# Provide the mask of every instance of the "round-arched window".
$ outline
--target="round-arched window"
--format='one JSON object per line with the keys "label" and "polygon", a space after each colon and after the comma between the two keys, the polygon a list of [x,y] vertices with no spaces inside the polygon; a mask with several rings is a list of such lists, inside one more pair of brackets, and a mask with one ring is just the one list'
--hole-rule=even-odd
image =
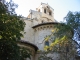
{"label": "round-arched window", "polygon": [[44,9],[44,13],[46,13],[46,9]]}
{"label": "round-arched window", "polygon": [[49,46],[49,41],[45,41],[45,45],[48,46]]}
{"label": "round-arched window", "polygon": [[52,15],[52,13],[53,12],[49,11],[49,15]]}

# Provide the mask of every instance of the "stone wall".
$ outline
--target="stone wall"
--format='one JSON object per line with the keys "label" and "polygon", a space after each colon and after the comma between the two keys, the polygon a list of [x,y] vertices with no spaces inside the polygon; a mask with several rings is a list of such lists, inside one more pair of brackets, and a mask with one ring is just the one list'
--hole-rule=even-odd
{"label": "stone wall", "polygon": [[44,50],[45,42],[45,40],[44,40],[46,36],[50,35],[51,34],[51,30],[52,30],[54,25],[53,24],[47,25],[49,24],[45,25],[39,26],[35,28],[34,29],[35,34],[34,32],[34,37],[35,45],[37,45],[39,49],[40,50]]}
{"label": "stone wall", "polygon": [[31,59],[27,58],[24,59],[26,60],[35,60],[36,52],[37,54],[38,47],[33,44],[26,41],[21,40],[18,44],[18,46],[23,47],[28,49],[31,54]]}

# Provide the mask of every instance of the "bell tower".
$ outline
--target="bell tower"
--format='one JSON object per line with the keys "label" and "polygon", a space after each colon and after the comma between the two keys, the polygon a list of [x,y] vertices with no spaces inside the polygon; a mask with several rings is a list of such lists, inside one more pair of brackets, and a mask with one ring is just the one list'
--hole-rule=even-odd
{"label": "bell tower", "polygon": [[42,18],[46,18],[53,21],[54,23],[54,9],[49,6],[48,4],[42,3],[41,4],[38,8],[36,8],[37,11],[42,13]]}

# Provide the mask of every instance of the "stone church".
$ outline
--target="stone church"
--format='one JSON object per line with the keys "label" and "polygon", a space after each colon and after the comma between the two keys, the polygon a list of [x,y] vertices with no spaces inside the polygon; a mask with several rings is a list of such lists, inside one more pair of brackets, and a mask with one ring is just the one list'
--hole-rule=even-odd
{"label": "stone church", "polygon": [[[39,60],[37,59],[38,55],[36,52],[38,51],[36,50],[44,50],[44,47],[46,43],[44,40],[45,37],[51,34],[51,30],[55,27],[53,26],[58,23],[54,18],[54,9],[52,7],[45,3],[41,3],[39,7],[35,9],[37,10],[35,11],[36,10],[32,10],[28,11],[31,12],[29,14],[26,18],[22,18],[22,21],[23,19],[26,24],[24,31],[25,33],[23,38],[21,39],[20,46],[26,47],[30,49],[31,51],[32,49],[32,58],[31,56],[32,59],[30,60]],[[53,41],[48,41],[47,43],[48,45]],[[56,60],[58,60],[57,58]]]}

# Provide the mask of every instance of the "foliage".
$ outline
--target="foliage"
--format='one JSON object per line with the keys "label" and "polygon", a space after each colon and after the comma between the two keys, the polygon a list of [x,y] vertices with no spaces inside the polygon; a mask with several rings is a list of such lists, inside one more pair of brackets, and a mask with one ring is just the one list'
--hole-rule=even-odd
{"label": "foliage", "polygon": [[56,29],[56,31],[51,33],[55,34],[53,35],[56,36],[58,38],[60,38],[64,36],[64,35],[68,37],[68,38],[72,38],[74,33],[71,27],[70,26],[63,23],[61,23],[53,27],[57,28]]}
{"label": "foliage", "polygon": [[[66,24],[70,26],[74,31],[74,38],[73,36],[74,40],[76,40],[76,42],[80,41],[80,12],[73,12],[69,11],[67,15],[64,19],[66,20]],[[79,50],[80,50],[80,44],[78,44],[78,50]],[[79,51],[77,52],[80,52],[80,51]]]}
{"label": "foliage", "polygon": [[30,55],[31,57],[31,51],[28,49],[23,47],[21,48],[20,49],[20,60],[23,60],[27,58],[31,59]]}
{"label": "foliage", "polygon": [[[72,29],[64,24],[63,25],[61,24],[62,25],[58,24],[60,25],[55,26],[54,32],[52,29],[52,34],[46,37],[45,40],[46,42],[46,40],[49,41],[50,40],[51,41],[52,40],[52,42],[49,46],[45,46],[44,49],[45,51],[43,52],[47,52],[42,54],[44,55],[40,55],[40,57],[38,58],[42,59],[46,58],[49,60],[54,59],[54,55],[52,58],[51,56],[53,55],[49,56],[48,55],[50,52],[54,54],[55,54],[55,51],[57,55],[58,54],[59,55],[59,59],[65,60],[65,58],[69,60],[72,58],[74,59],[74,55],[76,54],[76,48],[75,50],[76,45],[75,41],[72,40],[73,34],[73,33]],[[53,35],[54,37],[55,35],[55,39],[52,39]],[[65,28],[65,26],[66,26],[66,27]],[[68,29],[65,29],[66,28]],[[65,31],[65,32],[64,33],[64,31]],[[48,58],[49,58],[50,59],[48,59]]]}
{"label": "foliage", "polygon": [[[49,52],[46,54],[46,58],[47,56],[51,51],[54,55],[55,51],[57,55],[58,54],[59,55],[59,59],[61,60],[65,60],[66,57],[67,60],[74,59],[75,59],[76,52],[76,48],[77,42],[74,40],[73,39],[75,32],[76,31],[74,30],[79,31],[78,28],[80,28],[80,13],[79,12],[73,13],[74,12],[69,12],[66,17],[65,16],[66,22],[64,23],[59,23],[56,25],[54,25],[54,29],[52,30],[52,34],[45,38],[45,42],[46,40],[50,41],[49,40],[53,42],[49,45],[51,46],[45,46],[44,48],[45,52]],[[54,37],[53,39],[51,38]]]}
{"label": "foliage", "polygon": [[[20,50],[21,49],[17,44],[18,42],[21,38],[23,36],[21,32],[24,30],[25,24],[21,19],[20,21],[21,16],[17,16],[16,12],[15,14],[15,8],[18,6],[16,4],[12,2],[12,0],[9,2],[4,2],[4,0],[0,0],[0,60],[20,60],[20,54],[22,54]],[[26,51],[26,54],[29,54],[27,52],[29,51]],[[26,57],[28,57],[27,55]]]}
{"label": "foliage", "polygon": [[39,51],[40,53],[40,57],[39,55],[38,60],[53,60],[51,56],[48,56],[48,50],[47,52],[43,51]]}
{"label": "foliage", "polygon": [[51,46],[45,46],[44,50],[45,48],[45,52],[47,52],[46,56],[47,58],[47,55],[51,52],[54,54],[56,51],[56,54],[60,54],[60,57],[59,55],[60,59],[64,60],[62,59],[68,58],[66,59],[71,59],[72,56],[74,58],[75,53],[76,55],[76,48],[75,50],[76,45],[75,41],[74,41],[70,39],[66,36],[61,37],[63,38],[56,38],[55,41],[54,41],[49,45]]}
{"label": "foliage", "polygon": [[67,15],[64,19],[66,20],[67,25],[71,26],[70,27],[74,29],[78,29],[78,28],[80,25],[80,12],[73,12],[69,11]]}
{"label": "foliage", "polygon": [[66,24],[70,26],[74,31],[74,35],[76,36],[73,37],[76,37],[76,40],[80,40],[79,37],[80,39],[80,12],[73,12],[69,11],[67,15],[64,19],[66,20]]}

